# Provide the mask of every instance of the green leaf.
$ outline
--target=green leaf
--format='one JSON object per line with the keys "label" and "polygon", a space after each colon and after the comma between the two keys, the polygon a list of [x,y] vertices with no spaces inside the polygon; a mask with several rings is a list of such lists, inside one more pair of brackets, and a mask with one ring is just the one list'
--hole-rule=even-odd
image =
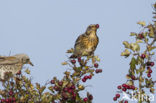
{"label": "green leaf", "polygon": [[130,48],[130,44],[126,41],[124,41],[123,44],[125,47],[126,48]]}
{"label": "green leaf", "polygon": [[27,69],[24,71],[28,74],[30,74],[30,71],[31,70]]}
{"label": "green leaf", "polygon": [[127,57],[131,54],[129,50],[127,49],[125,49],[125,51],[121,53],[121,56],[123,56]]}
{"label": "green leaf", "polygon": [[134,53],[135,51],[139,51],[140,49],[140,47],[138,43],[131,43],[130,46],[132,51],[133,49]]}
{"label": "green leaf", "polygon": [[137,62],[135,58],[133,57],[131,60],[130,64],[130,68],[134,71],[135,68],[136,70],[136,66]]}
{"label": "green leaf", "polygon": [[146,25],[145,21],[140,21],[136,24],[138,24],[142,26],[146,26]]}
{"label": "green leaf", "polygon": [[131,31],[130,36],[136,36],[137,34],[133,32],[132,33]]}
{"label": "green leaf", "polygon": [[136,43],[143,43],[143,41],[141,40],[137,40]]}

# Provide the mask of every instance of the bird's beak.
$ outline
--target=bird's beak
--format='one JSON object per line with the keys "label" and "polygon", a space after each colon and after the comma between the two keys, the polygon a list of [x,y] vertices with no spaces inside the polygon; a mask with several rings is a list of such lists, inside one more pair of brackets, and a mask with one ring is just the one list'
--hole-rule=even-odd
{"label": "bird's beak", "polygon": [[32,62],[30,61],[27,63],[30,64],[32,66],[34,66]]}

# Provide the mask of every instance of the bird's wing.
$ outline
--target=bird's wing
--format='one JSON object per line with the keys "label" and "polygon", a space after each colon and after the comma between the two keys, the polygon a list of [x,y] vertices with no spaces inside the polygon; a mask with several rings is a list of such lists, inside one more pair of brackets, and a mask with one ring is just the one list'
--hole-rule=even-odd
{"label": "bird's wing", "polygon": [[77,39],[75,43],[75,46],[73,47],[77,47],[76,46],[81,44],[82,47],[83,45],[84,40],[83,42],[84,38],[86,38],[86,36],[87,35],[83,34],[81,35],[77,38]]}
{"label": "bird's wing", "polygon": [[12,65],[18,63],[19,61],[17,58],[12,56],[8,57],[0,56],[0,65]]}

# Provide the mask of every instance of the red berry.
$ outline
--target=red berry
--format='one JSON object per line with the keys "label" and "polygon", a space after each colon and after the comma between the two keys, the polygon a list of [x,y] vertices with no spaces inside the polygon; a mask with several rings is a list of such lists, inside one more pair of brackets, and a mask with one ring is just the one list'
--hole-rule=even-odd
{"label": "red berry", "polygon": [[152,73],[153,72],[150,68],[149,71],[149,73]]}
{"label": "red berry", "polygon": [[99,24],[96,24],[96,28],[99,28]]}
{"label": "red berry", "polygon": [[124,103],[128,103],[127,99]]}
{"label": "red berry", "polygon": [[74,91],[72,89],[68,89],[68,93],[72,93]]}
{"label": "red berry", "polygon": [[58,83],[59,86],[62,86],[63,84],[62,80],[61,82],[60,80]]}
{"label": "red berry", "polygon": [[81,62],[81,57],[78,57],[78,62]]}
{"label": "red berry", "polygon": [[102,69],[99,69],[100,74],[102,71]]}
{"label": "red berry", "polygon": [[66,92],[68,91],[68,88],[64,88],[63,91]]}
{"label": "red berry", "polygon": [[7,102],[9,102],[9,99],[4,100]]}
{"label": "red berry", "polygon": [[84,80],[85,78],[87,81],[88,77],[89,76],[84,76]]}
{"label": "red berry", "polygon": [[71,89],[75,89],[75,85],[73,85],[72,84]]}
{"label": "red berry", "polygon": [[5,102],[5,99],[1,99],[1,102]]}
{"label": "red berry", "polygon": [[123,87],[119,86],[116,88],[120,89]]}
{"label": "red berry", "polygon": [[98,63],[95,63],[94,66],[96,68],[98,68]]}
{"label": "red berry", "polygon": [[88,96],[89,100],[93,100],[93,96],[91,95]]}
{"label": "red berry", "polygon": [[87,96],[86,98],[83,99],[84,102],[87,102],[88,100]]}
{"label": "red berry", "polygon": [[131,85],[130,88],[130,89],[135,90],[135,86]]}
{"label": "red berry", "polygon": [[51,80],[51,84],[55,84],[55,80]]}
{"label": "red berry", "polygon": [[9,91],[9,95],[12,96],[13,95],[13,91]]}
{"label": "red berry", "polygon": [[126,88],[127,86],[127,84],[122,84],[122,87]]}
{"label": "red berry", "polygon": [[116,94],[116,97],[119,98],[120,98],[120,94]]}
{"label": "red berry", "polygon": [[76,60],[71,60],[71,63],[74,64],[76,63]]}
{"label": "red berry", "polygon": [[96,72],[97,73],[101,73],[102,71],[102,69],[96,69],[95,73]]}
{"label": "red berry", "polygon": [[86,79],[84,78],[81,80],[84,82],[86,82]]}
{"label": "red berry", "polygon": [[113,100],[116,101],[117,99],[117,97],[114,97]]}
{"label": "red berry", "polygon": [[154,62],[150,62],[150,65],[153,66],[154,66]]}
{"label": "red berry", "polygon": [[151,74],[149,73],[147,75],[149,79],[151,76]]}
{"label": "red berry", "polygon": [[131,77],[132,80],[135,80],[136,78],[133,74]]}
{"label": "red berry", "polygon": [[126,91],[127,89],[126,88],[122,88],[122,91]]}
{"label": "red berry", "polygon": [[143,59],[147,56],[144,54],[142,54],[141,57]]}
{"label": "red berry", "polygon": [[138,38],[141,39],[145,38],[144,37],[142,33],[140,34],[138,34]]}
{"label": "red berry", "polygon": [[57,92],[59,89],[59,87],[58,86],[54,86],[54,88]]}
{"label": "red berry", "polygon": [[91,79],[92,77],[92,75],[89,75],[88,78]]}

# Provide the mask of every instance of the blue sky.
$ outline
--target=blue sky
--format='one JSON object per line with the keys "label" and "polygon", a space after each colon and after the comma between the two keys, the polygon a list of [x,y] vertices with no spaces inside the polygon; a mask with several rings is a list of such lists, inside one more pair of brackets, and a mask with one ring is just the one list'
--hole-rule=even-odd
{"label": "blue sky", "polygon": [[100,66],[103,70],[103,73],[96,76],[90,81],[86,84],[92,86],[87,88],[94,96],[94,103],[111,103],[114,101],[112,99],[116,91],[116,86],[126,81],[125,76],[128,70],[129,60],[122,57],[119,55],[124,48],[121,41],[129,40],[129,32],[139,32],[140,28],[135,22],[141,21],[145,21],[150,24],[152,20],[152,5],[155,0],[0,0],[0,45],[0,55],[9,55],[10,50],[12,55],[19,53],[25,53],[29,55],[31,59],[35,66],[33,67],[28,66],[32,71],[33,78],[34,82],[44,83],[49,80],[54,76],[62,77],[65,69],[60,63],[67,59],[66,50],[74,46],[74,43],[76,39],[81,33],[85,32],[86,28],[89,24],[99,24],[100,28],[98,31],[99,40],[100,40],[99,44],[95,53],[95,55],[99,55],[101,59]]}

